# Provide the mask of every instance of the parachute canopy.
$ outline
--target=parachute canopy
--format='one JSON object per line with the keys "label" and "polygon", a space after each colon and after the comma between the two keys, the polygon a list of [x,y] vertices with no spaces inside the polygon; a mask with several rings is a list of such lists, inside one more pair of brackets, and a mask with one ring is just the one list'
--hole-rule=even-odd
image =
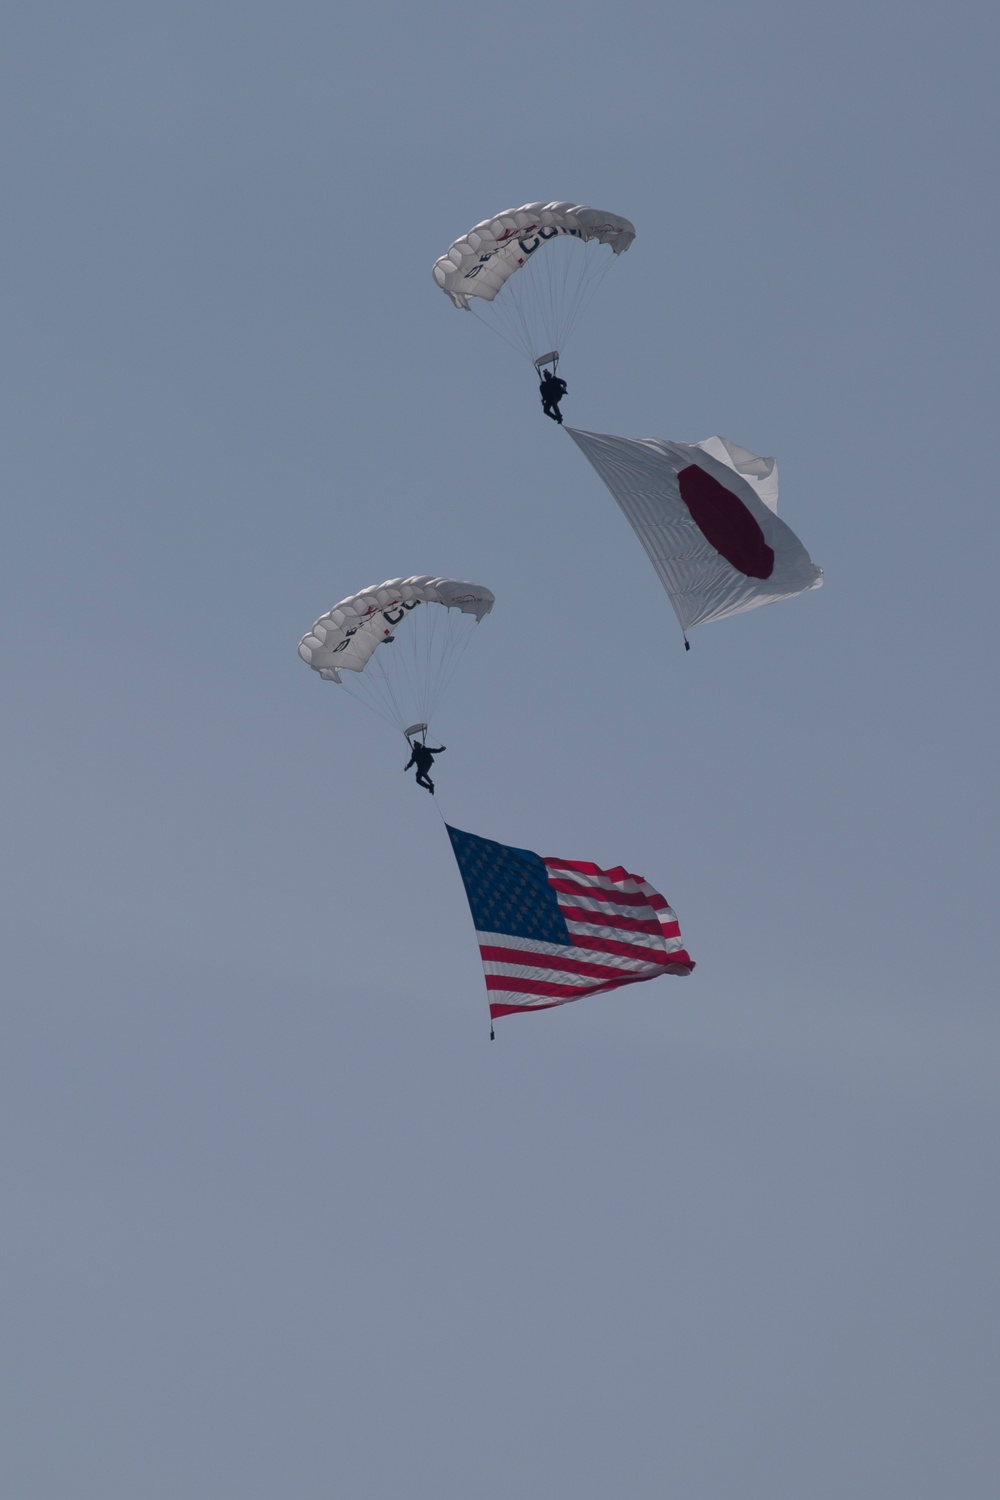
{"label": "parachute canopy", "polygon": [[792,531],[777,517],[777,466],[774,458],[762,458],[718,435],[692,445],[657,439],[638,440],[565,428],[607,485],[647,552],[684,629],[781,600],[822,585],[823,575]]}
{"label": "parachute canopy", "polygon": [[492,609],[495,599],[491,591],[477,584],[427,575],[417,575],[370,586],[343,600],[316,622],[298,645],[299,656],[325,679],[347,687],[372,709],[401,729],[424,728],[455,669],[473,628]]}
{"label": "parachute canopy", "polygon": [[582,302],[604,273],[611,258],[601,254],[599,246],[609,246],[615,257],[628,248],[636,235],[632,222],[618,215],[570,202],[533,203],[504,211],[480,223],[455,242],[433,267],[434,280],[456,307],[488,315],[482,319],[535,362],[543,349],[551,351],[546,360],[556,359],[570,335]]}

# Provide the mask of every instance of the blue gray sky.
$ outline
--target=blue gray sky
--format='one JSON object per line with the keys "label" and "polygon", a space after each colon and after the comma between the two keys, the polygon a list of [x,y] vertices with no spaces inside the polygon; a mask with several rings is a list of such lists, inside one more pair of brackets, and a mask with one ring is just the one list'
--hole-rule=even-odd
{"label": "blue gray sky", "polygon": [[[269,1500],[276,1495],[469,1500],[751,1500],[992,1500],[997,1488],[995,397],[995,12],[987,5],[758,3],[456,6],[12,1],[0,25],[4,104],[4,840],[2,1490],[20,1500]],[[530,371],[432,286],[430,264],[470,224],[502,207],[554,197],[589,202],[633,218],[639,238],[604,281],[565,358],[568,420],[598,431],[696,441],[716,431],[781,463],[781,512],[827,572],[822,591],[693,632],[690,654],[640,546],[571,441],[540,416]],[[402,774],[403,742],[301,665],[297,639],[337,598],[383,578],[422,571],[482,580],[497,596],[439,715],[441,808],[457,826],[548,854],[628,865],[668,895],[698,967],[694,974],[488,1027],[481,969],[462,889],[433,803]]]}

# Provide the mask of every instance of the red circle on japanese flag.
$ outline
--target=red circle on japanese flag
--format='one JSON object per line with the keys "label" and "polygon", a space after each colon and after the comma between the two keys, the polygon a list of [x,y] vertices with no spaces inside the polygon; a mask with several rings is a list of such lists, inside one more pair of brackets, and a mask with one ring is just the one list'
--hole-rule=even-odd
{"label": "red circle on japanese flag", "polygon": [[768,579],[774,570],[775,556],[754,516],[740,498],[697,465],[691,465],[678,472],[680,494],[696,524],[710,544],[736,569],[748,577]]}

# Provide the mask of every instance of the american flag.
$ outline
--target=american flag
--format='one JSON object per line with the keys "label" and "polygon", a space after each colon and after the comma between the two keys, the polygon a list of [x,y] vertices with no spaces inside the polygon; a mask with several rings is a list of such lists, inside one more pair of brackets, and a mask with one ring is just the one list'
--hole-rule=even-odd
{"label": "american flag", "polygon": [[665,899],[644,880],[619,867],[604,871],[593,863],[544,858],[528,850],[511,847],[447,826],[468,898],[484,967],[491,1018],[545,1008],[666,974],[689,975],[695,965],[683,945],[677,919]]}

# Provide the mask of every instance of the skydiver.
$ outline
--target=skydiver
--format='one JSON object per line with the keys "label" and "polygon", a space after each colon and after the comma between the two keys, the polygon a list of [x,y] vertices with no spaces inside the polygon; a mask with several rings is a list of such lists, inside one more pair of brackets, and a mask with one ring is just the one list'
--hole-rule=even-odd
{"label": "skydiver", "polygon": [[432,766],[434,757],[445,750],[443,746],[433,749],[425,744],[414,741],[411,745],[411,758],[403,768],[405,773],[411,766],[416,766],[416,783],[425,788],[433,795],[434,791],[434,785],[428,774]]}
{"label": "skydiver", "polygon": [[563,419],[559,409],[559,403],[568,390],[567,383],[555,374],[554,370],[547,370],[540,382],[539,390],[544,414],[562,425]]}

